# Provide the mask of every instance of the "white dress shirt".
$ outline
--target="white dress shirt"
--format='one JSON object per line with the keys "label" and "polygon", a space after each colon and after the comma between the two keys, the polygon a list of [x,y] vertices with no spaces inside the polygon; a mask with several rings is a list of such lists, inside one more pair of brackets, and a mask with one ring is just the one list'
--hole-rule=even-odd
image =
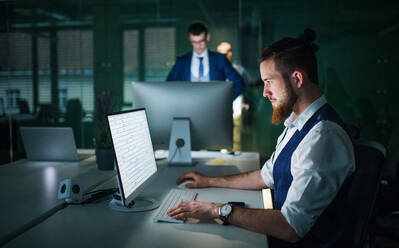
{"label": "white dress shirt", "polygon": [[[355,170],[355,160],[352,142],[343,128],[334,122],[325,120],[317,123],[308,133],[299,144],[296,150],[293,152],[291,160],[291,174],[293,178],[291,185],[288,191],[286,199],[281,209],[282,214],[300,237],[304,237],[310,229],[317,219],[333,200],[336,194],[346,178]],[[269,160],[264,163],[261,174],[266,185],[274,189],[273,170],[274,164],[279,154],[290,139],[297,130],[301,130],[305,124],[315,112],[328,102],[323,95],[315,101],[301,114],[295,120],[295,114],[293,113],[284,121],[285,129],[278,139],[275,151]]]}
{"label": "white dress shirt", "polygon": [[195,78],[199,78],[199,67],[200,63],[198,57],[203,57],[203,61],[204,71],[204,76],[208,75],[209,71],[209,63],[208,50],[206,49],[203,53],[199,54],[197,54],[194,50],[191,62],[191,73]]}

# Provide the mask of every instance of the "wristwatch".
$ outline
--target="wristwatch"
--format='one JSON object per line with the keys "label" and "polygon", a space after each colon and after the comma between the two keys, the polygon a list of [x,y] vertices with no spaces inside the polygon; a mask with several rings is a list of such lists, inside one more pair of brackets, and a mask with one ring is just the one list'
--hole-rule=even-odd
{"label": "wristwatch", "polygon": [[232,204],[223,204],[219,209],[219,216],[222,221],[224,225],[228,225],[229,223],[228,219],[233,210]]}

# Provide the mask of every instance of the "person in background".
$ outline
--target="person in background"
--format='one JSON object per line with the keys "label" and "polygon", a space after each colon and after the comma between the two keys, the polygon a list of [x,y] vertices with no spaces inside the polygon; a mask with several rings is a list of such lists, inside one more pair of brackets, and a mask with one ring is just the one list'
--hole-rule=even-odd
{"label": "person in background", "polygon": [[233,55],[231,43],[223,41],[217,47],[217,52],[224,54],[225,54],[226,58],[231,62],[233,67],[240,75],[243,78],[245,85],[251,85],[255,83],[257,79],[253,78],[243,66],[239,64],[233,62]]}
{"label": "person in background", "polygon": [[207,47],[207,43],[210,39],[210,34],[205,24],[197,21],[190,24],[188,28],[188,38],[193,47],[193,51],[185,54],[177,58],[176,62],[166,79],[168,81],[205,81],[203,82],[212,81],[226,81],[226,79],[233,82],[234,86],[234,99],[244,92],[245,88],[244,81],[237,71],[233,68],[232,64],[227,60],[225,55],[215,52],[209,51]]}
{"label": "person in background", "polygon": [[220,177],[207,176],[194,171],[182,175],[177,179],[177,184],[189,179],[194,181],[185,185],[190,188],[219,187],[238,189],[260,190],[268,187],[274,189],[274,209],[254,209],[223,203],[192,201],[180,203],[168,211],[168,215],[177,219],[191,218],[204,219],[213,219],[218,218],[225,224],[230,224],[267,235],[271,247],[308,247],[333,247],[340,237],[342,228],[344,215],[340,214],[346,203],[339,193],[341,188],[345,189],[347,178],[355,171],[355,159],[353,145],[342,121],[338,115],[328,103],[318,87],[317,64],[315,53],[319,47],[313,43],[316,37],[315,31],[307,29],[299,38],[285,38],[274,43],[264,49],[260,58],[260,73],[264,85],[263,96],[269,100],[273,108],[272,124],[284,123],[285,128],[276,143],[276,149],[260,170],[235,175]]}
{"label": "person in background", "polygon": [[[234,123],[233,134],[233,151],[238,151],[242,150],[241,140],[242,124],[242,113],[243,109],[248,111],[249,105],[244,103],[244,97],[241,93],[233,102],[233,119]],[[226,42],[221,42],[217,47],[217,52],[225,55],[228,61],[232,62],[233,55],[230,43]],[[250,84],[253,80],[252,78],[243,66],[233,63],[232,64],[234,68],[240,75],[243,79],[245,84],[246,85]]]}

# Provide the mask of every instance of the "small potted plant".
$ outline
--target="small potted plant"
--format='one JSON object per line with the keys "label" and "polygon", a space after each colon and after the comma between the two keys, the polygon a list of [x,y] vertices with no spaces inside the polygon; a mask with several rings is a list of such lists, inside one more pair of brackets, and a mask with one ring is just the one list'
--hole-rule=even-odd
{"label": "small potted plant", "polygon": [[95,147],[96,160],[99,170],[112,170],[114,167],[114,161],[115,157],[110,136],[109,134],[108,125],[106,117],[106,114],[111,113],[115,111],[115,105],[112,101],[112,93],[109,89],[108,91],[103,91],[102,93],[95,96],[95,103],[94,120],[96,128],[95,131],[94,145]]}

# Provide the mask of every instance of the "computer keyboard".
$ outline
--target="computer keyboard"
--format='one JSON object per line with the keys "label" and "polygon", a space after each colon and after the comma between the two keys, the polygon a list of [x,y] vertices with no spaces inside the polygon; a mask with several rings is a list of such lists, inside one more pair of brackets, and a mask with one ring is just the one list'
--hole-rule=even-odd
{"label": "computer keyboard", "polygon": [[182,201],[190,201],[195,199],[197,195],[197,193],[192,191],[180,189],[174,189],[176,188],[172,189],[171,189],[160,206],[158,211],[153,220],[156,222],[162,222],[181,223],[185,223],[183,222],[185,221],[176,219],[170,218],[167,214],[168,210]]}

